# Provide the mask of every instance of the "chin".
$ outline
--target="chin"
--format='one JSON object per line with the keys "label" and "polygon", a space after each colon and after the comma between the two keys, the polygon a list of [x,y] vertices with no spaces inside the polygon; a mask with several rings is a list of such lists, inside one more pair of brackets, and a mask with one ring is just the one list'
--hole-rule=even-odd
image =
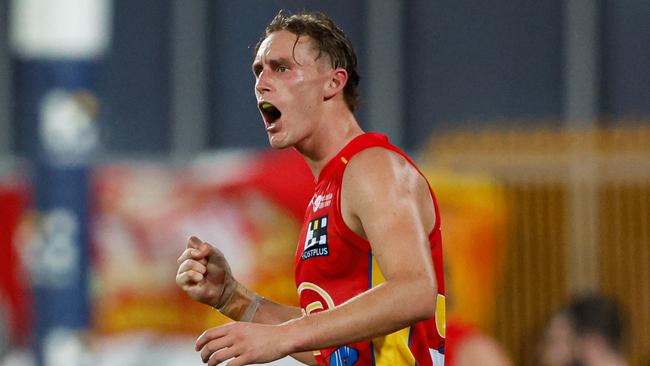
{"label": "chin", "polygon": [[293,145],[285,140],[281,139],[276,136],[269,136],[269,143],[272,148],[275,149],[281,150],[292,146]]}
{"label": "chin", "polygon": [[289,146],[281,144],[276,144],[272,143],[271,142],[270,147],[277,150],[282,150],[288,147],[290,147]]}

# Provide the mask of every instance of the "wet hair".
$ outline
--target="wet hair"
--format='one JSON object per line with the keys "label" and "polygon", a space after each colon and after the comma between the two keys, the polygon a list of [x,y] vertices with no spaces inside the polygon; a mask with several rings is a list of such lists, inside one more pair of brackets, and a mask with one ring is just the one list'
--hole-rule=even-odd
{"label": "wet hair", "polygon": [[354,111],[359,104],[358,87],[360,77],[357,70],[357,57],[349,39],[343,31],[327,16],[318,12],[302,12],[294,14],[288,14],[281,10],[268,25],[254,49],[256,55],[263,40],[273,33],[279,31],[286,30],[297,36],[294,46],[294,51],[300,37],[304,35],[309,36],[318,52],[316,60],[324,54],[328,56],[334,69],[339,68],[345,69],[348,74],[348,79],[344,89],[344,99],[350,111]]}
{"label": "wet hair", "polygon": [[598,295],[590,294],[576,297],[571,303],[567,305],[565,312],[576,334],[580,337],[593,334],[601,335],[605,339],[612,350],[620,351],[622,347],[624,339],[624,329],[625,319],[621,309],[617,303],[612,299]]}

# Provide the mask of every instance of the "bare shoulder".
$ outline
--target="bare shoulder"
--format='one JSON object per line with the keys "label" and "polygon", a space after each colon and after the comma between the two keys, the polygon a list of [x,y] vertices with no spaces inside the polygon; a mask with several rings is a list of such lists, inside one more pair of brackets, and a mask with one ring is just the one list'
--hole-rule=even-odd
{"label": "bare shoulder", "polygon": [[376,215],[390,213],[405,215],[416,215],[418,221],[423,223],[425,228],[432,229],[435,219],[432,201],[427,181],[420,174],[417,169],[398,153],[382,148],[369,148],[357,154],[350,160],[343,176],[341,209],[345,221],[356,232],[363,235],[368,226],[363,224],[364,218],[376,220]]}
{"label": "bare shoulder", "polygon": [[429,194],[428,184],[413,165],[408,162],[405,158],[397,153],[387,149],[378,147],[373,147],[360,152],[350,160],[346,169],[343,180],[346,187],[360,195],[389,194],[408,195],[419,192]]}

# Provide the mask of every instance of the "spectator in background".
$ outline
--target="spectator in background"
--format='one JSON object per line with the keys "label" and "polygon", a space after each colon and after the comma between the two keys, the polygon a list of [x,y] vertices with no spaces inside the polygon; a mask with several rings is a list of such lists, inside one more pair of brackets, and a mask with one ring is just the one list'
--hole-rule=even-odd
{"label": "spectator in background", "polygon": [[450,319],[447,322],[446,335],[445,366],[473,366],[477,365],[486,366],[510,366],[511,363],[507,355],[499,343],[492,338],[482,333],[481,330],[473,326]]}
{"label": "spectator in background", "polygon": [[545,328],[540,345],[540,360],[539,362],[540,366],[567,366],[571,365],[572,355],[572,339],[573,333],[569,319],[565,311],[560,311],[553,315],[548,322]]}
{"label": "spectator in background", "polygon": [[598,295],[586,295],[577,297],[551,317],[543,338],[540,351],[541,366],[624,366],[629,365],[622,353],[624,338],[624,325],[623,314],[617,303],[611,299]]}
{"label": "spectator in background", "polygon": [[[461,319],[456,306],[454,286],[450,286],[446,288],[447,297],[446,302],[448,308],[446,326],[445,353],[445,366],[473,366],[477,365],[486,366],[511,366],[512,364],[506,352],[497,340],[487,335],[477,326]],[[450,269],[453,262],[449,261],[445,272],[445,280],[453,279]],[[453,285],[453,280],[449,282]]]}

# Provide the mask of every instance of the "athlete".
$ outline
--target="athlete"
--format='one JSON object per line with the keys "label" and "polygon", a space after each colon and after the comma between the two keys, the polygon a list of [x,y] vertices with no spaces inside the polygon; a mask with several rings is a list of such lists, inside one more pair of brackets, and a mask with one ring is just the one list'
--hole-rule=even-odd
{"label": "athlete", "polygon": [[212,245],[192,236],[178,261],[177,284],[194,299],[216,308],[235,321],[204,331],[195,344],[205,364],[215,365],[226,360],[232,366],[269,362],[290,355],[308,365],[444,365],[444,289],[438,207],[428,183],[413,162],[383,135],[363,132],[353,114],[358,102],[358,76],[356,55],[347,37],[328,17],[319,13],[284,14],[280,12],[267,27],[256,48],[252,69],[255,76],[255,94],[271,147],[279,149],[293,147],[304,157],[316,180],[315,193],[306,211],[295,257],[295,278],[302,307],[292,307],[272,302],[252,292],[235,279],[223,254]]}

